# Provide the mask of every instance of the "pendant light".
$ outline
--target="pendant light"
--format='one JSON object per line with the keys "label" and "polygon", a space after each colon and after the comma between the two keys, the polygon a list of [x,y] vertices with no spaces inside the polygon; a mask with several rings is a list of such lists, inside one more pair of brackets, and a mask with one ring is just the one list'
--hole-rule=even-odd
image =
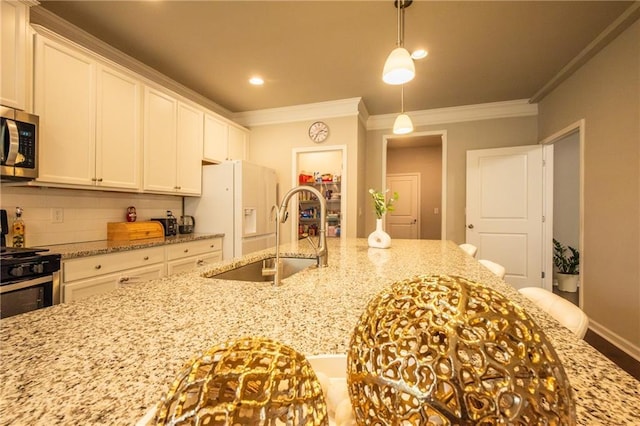
{"label": "pendant light", "polygon": [[397,9],[397,26],[398,26],[396,47],[389,55],[384,65],[382,78],[385,83],[393,85],[397,85],[406,83],[412,80],[415,76],[415,66],[410,54],[403,46],[404,32],[404,9],[410,5],[413,0],[395,0],[394,4]]}
{"label": "pendant light", "polygon": [[404,85],[402,85],[401,90],[401,113],[396,119],[394,123],[393,129],[393,133],[401,135],[411,133],[414,129],[413,124],[409,116],[404,113]]}

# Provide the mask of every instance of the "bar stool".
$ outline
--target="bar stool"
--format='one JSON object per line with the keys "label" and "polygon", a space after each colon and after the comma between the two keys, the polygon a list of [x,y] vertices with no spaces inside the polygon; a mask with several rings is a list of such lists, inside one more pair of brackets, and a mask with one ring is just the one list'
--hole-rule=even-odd
{"label": "bar stool", "polygon": [[497,276],[502,279],[505,277],[506,273],[506,268],[499,264],[489,260],[483,259],[481,259],[477,261],[480,263],[488,269]]}
{"label": "bar stool", "polygon": [[461,244],[458,246],[464,251],[471,256],[475,258],[475,256],[477,252],[477,247],[471,244],[465,243]]}
{"label": "bar stool", "polygon": [[588,316],[577,306],[563,298],[545,289],[538,287],[528,287],[517,290],[522,294],[570,330],[581,339],[584,337],[588,328],[589,320]]}

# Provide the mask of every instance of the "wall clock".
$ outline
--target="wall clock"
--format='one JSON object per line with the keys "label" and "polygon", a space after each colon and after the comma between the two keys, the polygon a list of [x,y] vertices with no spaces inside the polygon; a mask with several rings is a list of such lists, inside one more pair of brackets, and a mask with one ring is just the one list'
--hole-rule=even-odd
{"label": "wall clock", "polygon": [[321,121],[314,122],[309,128],[308,133],[311,140],[316,143],[322,143],[328,138],[329,134],[329,128],[327,124]]}

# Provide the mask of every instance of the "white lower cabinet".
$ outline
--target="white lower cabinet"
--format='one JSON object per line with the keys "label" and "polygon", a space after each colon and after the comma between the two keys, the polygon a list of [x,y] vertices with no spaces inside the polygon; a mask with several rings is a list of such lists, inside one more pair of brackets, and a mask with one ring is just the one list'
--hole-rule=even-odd
{"label": "white lower cabinet", "polygon": [[141,249],[131,250],[108,254],[66,260],[62,262],[61,302],[67,303],[110,291],[120,287],[134,284],[182,272],[190,271],[201,266],[217,262],[222,260],[222,238],[213,238]]}
{"label": "white lower cabinet", "polygon": [[198,267],[217,262],[222,260],[222,238],[215,238],[213,239],[202,240],[166,246],[167,252],[167,269],[168,275],[190,271]]}
{"label": "white lower cabinet", "polygon": [[75,259],[66,260],[62,262],[62,295],[61,300],[66,303],[109,291],[114,289],[121,285],[131,284],[165,276],[165,266],[164,247],[152,247],[154,248],[141,249]]}
{"label": "white lower cabinet", "polygon": [[63,283],[63,294],[62,301],[66,303],[86,298],[90,296],[107,292],[115,289],[121,286],[130,285],[165,276],[164,262],[147,267],[136,268],[112,274],[102,275],[98,277],[69,283]]}

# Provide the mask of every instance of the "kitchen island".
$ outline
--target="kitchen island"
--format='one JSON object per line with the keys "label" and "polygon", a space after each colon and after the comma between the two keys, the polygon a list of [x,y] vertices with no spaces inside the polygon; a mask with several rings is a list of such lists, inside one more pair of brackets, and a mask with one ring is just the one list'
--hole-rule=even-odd
{"label": "kitchen island", "polygon": [[[305,354],[346,353],[352,331],[368,301],[382,289],[396,281],[424,274],[459,275],[488,285],[524,307],[549,338],[562,362],[575,393],[578,424],[640,424],[640,383],[543,312],[449,241],[394,240],[391,249],[368,249],[366,239],[329,239],[329,267],[321,269],[307,269],[283,280],[278,288],[270,284],[212,279],[207,277],[224,270],[269,256],[272,251],[253,253],[242,258],[116,290],[110,293],[1,320],[0,423],[4,425],[65,424],[134,424],[156,403],[183,365],[200,352],[214,345],[243,336],[263,336],[277,340]],[[313,252],[306,240],[281,247],[281,254],[313,257]]]}

